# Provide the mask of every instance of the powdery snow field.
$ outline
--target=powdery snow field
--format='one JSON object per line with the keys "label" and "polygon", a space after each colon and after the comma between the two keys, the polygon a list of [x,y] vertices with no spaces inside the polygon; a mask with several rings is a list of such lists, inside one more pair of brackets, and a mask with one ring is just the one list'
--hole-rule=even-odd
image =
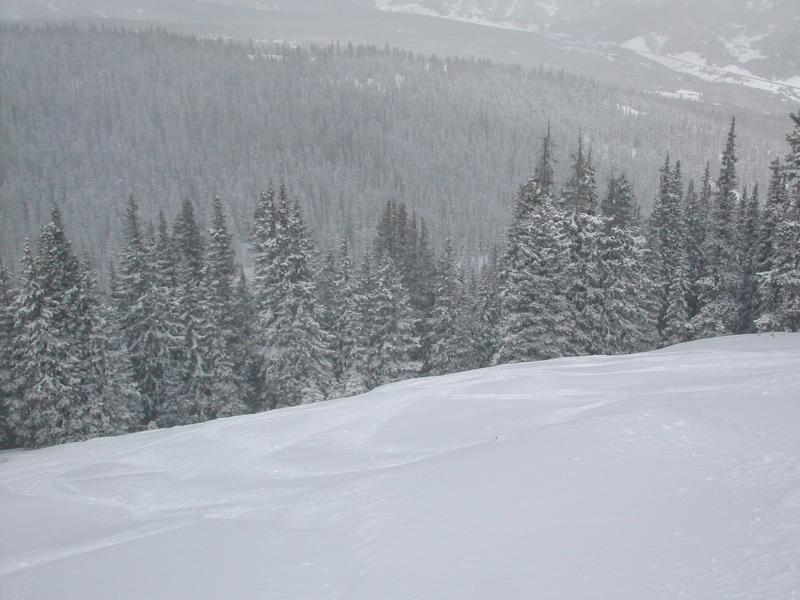
{"label": "powdery snow field", "polygon": [[574,358],[507,366],[394,384],[355,398],[39,450],[0,453],[0,597],[7,599],[275,599],[738,598],[800,598],[800,333],[705,340],[634,356]]}

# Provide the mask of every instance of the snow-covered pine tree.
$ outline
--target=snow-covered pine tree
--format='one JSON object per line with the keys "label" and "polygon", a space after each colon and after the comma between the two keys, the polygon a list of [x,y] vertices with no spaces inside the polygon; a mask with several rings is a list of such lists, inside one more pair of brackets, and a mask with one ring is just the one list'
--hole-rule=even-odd
{"label": "snow-covered pine tree", "polygon": [[410,239],[412,237],[411,226],[408,219],[408,213],[404,203],[390,200],[385,203],[377,224],[374,245],[375,254],[382,259],[387,257],[394,262],[396,270],[406,277],[409,268],[413,262],[413,245]]}
{"label": "snow-covered pine tree", "polygon": [[748,195],[746,188],[741,197],[737,210],[737,273],[738,277],[737,286],[737,312],[735,334],[752,333],[754,329],[754,318],[756,307],[757,283],[758,237],[760,225],[759,192],[757,183],[753,189],[752,194]]}
{"label": "snow-covered pine tree", "polygon": [[387,256],[381,257],[373,257],[375,264],[374,269],[367,264],[358,299],[361,310],[361,329],[362,345],[354,364],[354,372],[362,377],[366,390],[388,383],[413,377],[419,374],[423,364],[415,358],[419,349],[419,340],[416,336],[416,317],[401,275],[392,261]]}
{"label": "snow-covered pine tree", "polygon": [[631,260],[630,264],[631,278],[635,282],[636,298],[633,308],[635,312],[628,319],[637,326],[631,338],[626,341],[624,352],[633,352],[650,350],[658,345],[659,335],[657,327],[658,307],[658,300],[656,292],[656,285],[651,275],[651,263],[652,259],[647,236],[637,227],[627,231],[632,238]]}
{"label": "snow-covered pine tree", "polygon": [[478,288],[475,295],[475,302],[472,312],[474,316],[475,340],[474,344],[477,353],[479,366],[484,367],[491,365],[493,357],[498,347],[498,331],[501,315],[501,305],[499,296],[498,257],[498,247],[493,246],[487,263],[482,266],[479,276]]}
{"label": "snow-covered pine tree", "polygon": [[770,167],[771,174],[759,231],[756,274],[756,305],[755,326],[760,331],[768,331],[772,326],[769,322],[768,315],[774,311],[777,301],[777,289],[770,280],[774,264],[774,253],[775,231],[782,218],[788,202],[788,191],[783,166],[780,159],[776,158],[771,162]]}
{"label": "snow-covered pine tree", "polygon": [[157,421],[150,426],[172,426],[194,421],[185,391],[185,341],[184,310],[186,303],[182,301],[180,282],[181,261],[170,233],[166,216],[160,210],[157,229],[153,229],[152,224],[148,223],[144,237],[145,267],[148,277],[146,304],[152,307],[147,340],[154,373],[160,377],[156,383],[157,394],[161,398]]}
{"label": "snow-covered pine tree", "polygon": [[790,115],[795,129],[786,136],[790,146],[779,182],[774,174],[770,187],[767,210],[774,227],[771,241],[768,245],[762,240],[762,255],[760,264],[768,269],[759,273],[760,315],[756,321],[757,328],[761,331],[800,331],[800,112]]}
{"label": "snow-covered pine tree", "polygon": [[211,328],[203,301],[204,283],[203,279],[204,245],[199,225],[195,216],[193,203],[185,197],[173,224],[172,246],[176,261],[175,293],[180,342],[175,357],[181,385],[179,401],[180,409],[174,416],[179,424],[204,421],[215,416],[218,403],[212,396],[212,376],[208,354],[212,349]]}
{"label": "snow-covered pine tree", "polygon": [[338,278],[333,282],[332,293],[332,309],[331,338],[333,373],[336,384],[333,394],[339,396],[360,393],[363,389],[352,381],[348,387],[347,376],[352,373],[352,368],[354,357],[354,352],[359,343],[358,339],[359,335],[360,319],[355,293],[356,280],[353,270],[353,261],[347,239],[343,238],[340,244],[338,256]]}
{"label": "snow-covered pine tree", "polygon": [[574,274],[570,259],[570,241],[567,234],[566,217],[535,179],[521,187],[513,213],[513,220],[509,228],[508,239],[499,274],[500,321],[498,327],[498,347],[493,360],[494,364],[555,358],[573,353],[574,311],[566,295]]}
{"label": "snow-covered pine tree", "polygon": [[234,373],[239,386],[240,393],[245,405],[249,411],[258,411],[261,407],[261,399],[263,395],[263,380],[261,376],[260,340],[256,333],[258,320],[256,306],[250,290],[244,269],[240,264],[233,294],[232,309],[235,337],[233,341],[232,355],[234,359]]}
{"label": "snow-covered pine tree", "polygon": [[88,439],[99,436],[120,434],[137,427],[141,420],[141,399],[132,378],[131,364],[109,309],[101,300],[94,274],[90,266],[88,256],[84,256],[79,263],[81,281],[78,293],[75,298],[76,332],[82,351],[82,384],[86,401],[80,418],[84,423],[84,437]]}
{"label": "snow-covered pine tree", "polygon": [[412,231],[412,255],[410,276],[406,276],[405,282],[409,292],[411,304],[419,312],[419,318],[426,318],[433,306],[435,294],[434,288],[435,274],[435,256],[426,222],[423,218],[419,218],[419,226],[417,226],[417,217],[412,215],[411,227]]}
{"label": "snow-covered pine tree", "polygon": [[426,324],[434,305],[435,299],[436,268],[434,254],[425,220],[420,218],[418,228],[416,215],[412,215],[410,222],[410,253],[407,270],[403,278],[403,282],[409,294],[409,300],[414,313],[414,318],[416,325],[415,336],[421,341],[415,353],[413,358],[424,366],[427,362],[430,353],[430,349],[425,331]]}
{"label": "snow-covered pine tree", "polygon": [[786,140],[789,145],[789,151],[785,158],[785,166],[788,186],[790,195],[796,200],[797,193],[800,193],[800,110],[799,112],[790,114],[794,129],[787,134]]}
{"label": "snow-covered pine tree", "polygon": [[328,335],[321,327],[319,321],[317,292],[312,270],[313,248],[297,202],[289,200],[286,188],[282,184],[276,200],[270,192],[261,197],[256,218],[255,263],[256,290],[262,339],[264,391],[263,404],[266,409],[291,406],[325,399],[331,385],[332,371],[330,360]]}
{"label": "snow-covered pine tree", "polygon": [[[688,264],[686,256],[685,224],[683,219],[685,212],[682,206],[682,183],[680,162],[676,162],[674,169],[670,167],[670,160],[668,155],[661,170],[659,191],[648,224],[648,237],[652,277],[657,307],[657,330],[660,337],[660,345],[665,345],[688,339],[689,322],[675,322],[675,319],[688,319],[686,299],[680,300],[680,293],[688,293]],[[676,335],[680,332],[686,333],[684,339],[677,340]],[[676,302],[676,306],[671,306],[670,302]]]}
{"label": "snow-covered pine tree", "polygon": [[634,196],[631,184],[624,172],[616,177],[612,175],[609,179],[607,192],[602,201],[600,207],[602,215],[610,219],[611,225],[626,230],[638,225],[639,213],[638,204]]}
{"label": "snow-covered pine tree", "polygon": [[670,345],[679,343],[689,339],[689,311],[687,302],[688,290],[688,284],[686,277],[688,269],[681,256],[679,264],[675,266],[668,283],[665,307],[665,312],[663,318],[663,325],[660,335],[662,345]]}
{"label": "snow-covered pine tree", "polygon": [[279,274],[277,270],[277,250],[278,228],[284,225],[277,223],[277,212],[274,188],[270,185],[266,190],[261,192],[257,200],[251,237],[254,268],[251,290],[256,309],[260,319],[271,310],[271,294],[279,279]]}
{"label": "snow-covered pine tree", "polygon": [[13,348],[12,342],[13,328],[15,318],[12,303],[11,278],[4,261],[0,256],[0,448],[9,448],[12,444],[12,439],[7,425],[8,405],[10,397],[11,373],[13,362],[12,352]]}
{"label": "snow-covered pine tree", "polygon": [[576,326],[572,330],[572,347],[575,354],[591,354],[603,351],[598,340],[603,337],[604,331],[600,264],[601,238],[606,227],[605,218],[600,215],[600,209],[590,151],[584,154],[580,137],[579,148],[573,157],[572,174],[562,193],[563,205],[569,216],[568,229],[570,244],[570,261],[574,270],[567,294],[573,309]]}
{"label": "snow-covered pine tree", "polygon": [[120,415],[121,399],[107,397],[94,385],[103,373],[95,372],[97,355],[92,346],[93,329],[96,325],[94,290],[89,286],[64,230],[60,212],[54,208],[51,222],[42,228],[36,255],[28,244],[22,266],[23,282],[14,307],[16,318],[13,335],[14,362],[8,420],[15,441],[24,446],[33,447],[86,439],[93,436],[120,432],[126,425],[125,415]]}
{"label": "snow-covered pine tree", "polygon": [[554,193],[554,188],[555,182],[554,178],[553,157],[553,148],[550,123],[548,121],[547,132],[543,139],[541,148],[534,173],[534,178],[538,181],[544,192],[552,197]]}
{"label": "snow-covered pine tree", "polygon": [[437,262],[437,281],[435,291],[435,304],[427,321],[426,332],[430,354],[425,370],[432,375],[437,375],[473,369],[479,367],[479,359],[474,345],[475,333],[463,276],[456,265],[455,252],[452,241],[448,239]]}
{"label": "snow-covered pine tree", "polygon": [[574,275],[569,287],[568,296],[574,312],[575,326],[572,331],[572,343],[576,354],[602,354],[604,350],[602,340],[605,336],[606,325],[603,315],[603,300],[601,255],[606,224],[604,218],[593,212],[572,213],[569,224],[570,252],[570,260],[574,270]]}
{"label": "snow-covered pine tree", "polygon": [[594,272],[597,278],[592,284],[599,291],[595,308],[598,312],[595,325],[590,332],[592,344],[590,349],[591,353],[613,354],[639,351],[648,347],[654,327],[652,301],[652,283],[647,275],[645,246],[637,225],[638,204],[624,175],[609,180],[609,189],[601,206],[602,218],[599,226],[597,263]]}
{"label": "snow-covered pine tree", "polygon": [[203,417],[207,419],[246,413],[246,402],[247,388],[237,372],[237,366],[244,358],[236,355],[244,349],[239,345],[234,298],[234,282],[236,274],[235,259],[231,236],[228,231],[221,199],[217,195],[212,204],[212,213],[202,278],[203,286],[200,298],[201,312],[208,324],[205,345],[202,351],[208,373],[207,403]]}
{"label": "snow-covered pine tree", "polygon": [[785,206],[788,201],[788,192],[782,163],[778,157],[771,162],[770,167],[771,174],[759,231],[757,266],[757,273],[766,273],[772,269],[773,243],[776,226],[782,219]]}
{"label": "snow-covered pine tree", "polygon": [[133,379],[142,400],[142,425],[151,427],[176,424],[175,420],[164,416],[177,411],[169,406],[176,402],[178,391],[174,361],[175,349],[179,340],[172,320],[175,313],[171,248],[165,220],[161,219],[158,238],[153,234],[147,241],[142,231],[136,201],[130,196],[125,210],[121,235],[121,246],[115,272],[114,301],[115,315],[131,362]]}
{"label": "snow-covered pine tree", "polygon": [[73,441],[81,439],[82,424],[72,417],[83,403],[80,386],[81,376],[81,359],[79,350],[72,339],[71,322],[74,316],[66,308],[72,304],[68,296],[75,294],[79,283],[78,264],[64,236],[59,214],[54,214],[53,222],[44,227],[40,236],[38,254],[27,244],[21,266],[22,283],[15,307],[13,391],[9,406],[8,423],[18,444],[29,448]]}
{"label": "snow-covered pine tree", "polygon": [[[179,260],[178,270],[188,271],[184,274],[179,272],[178,277],[191,283],[195,287],[199,288],[202,284],[202,280],[205,246],[199,224],[195,216],[194,206],[189,198],[185,197],[182,202],[173,224],[173,233],[172,238],[173,248]],[[192,296],[196,296],[193,289]]]}
{"label": "snow-covered pine tree", "polygon": [[780,281],[779,286],[782,290],[782,311],[787,327],[792,331],[800,331],[800,111],[790,115],[795,128],[786,136],[790,149],[785,159],[785,166],[787,173],[788,199],[785,216],[776,232],[778,274]]}
{"label": "snow-covered pine tree", "polygon": [[233,310],[234,282],[237,273],[232,238],[228,231],[221,198],[217,195],[212,202],[212,212],[202,277],[205,293],[203,298],[214,332],[225,339],[225,346],[229,345],[234,333],[235,326]]}
{"label": "snow-covered pine tree", "polygon": [[416,214],[409,215],[403,202],[388,201],[378,221],[374,249],[377,258],[381,260],[388,258],[393,264],[396,271],[400,273],[402,282],[407,291],[417,326],[415,334],[421,341],[414,358],[425,365],[429,353],[428,340],[423,331],[427,320],[433,307],[435,273],[434,254],[430,243],[429,234],[424,219],[417,219]]}
{"label": "snow-covered pine tree", "polygon": [[374,352],[371,346],[372,336],[369,330],[368,321],[370,316],[372,296],[375,292],[377,284],[375,272],[372,266],[372,252],[368,249],[364,250],[358,270],[353,272],[351,288],[351,314],[347,320],[347,325],[352,332],[351,343],[347,349],[343,348],[341,374],[339,378],[338,392],[345,396],[350,396],[362,393],[369,389],[370,378],[369,371],[371,367],[370,360],[374,358]]}
{"label": "snow-covered pine tree", "polygon": [[710,165],[706,162],[701,191],[698,195],[694,187],[694,181],[690,180],[687,190],[684,204],[683,217],[685,232],[684,238],[686,246],[687,272],[687,286],[688,290],[687,307],[690,320],[696,316],[700,309],[700,282],[705,275],[706,269],[705,251],[708,222],[708,211],[711,194]]}
{"label": "snow-covered pine tree", "polygon": [[319,301],[319,319],[321,327],[328,332],[332,334],[337,311],[341,308],[337,296],[337,286],[340,276],[335,253],[332,251],[328,251],[322,261],[315,278],[317,285],[317,294]]}
{"label": "snow-covered pine tree", "polygon": [[585,213],[595,215],[598,211],[598,202],[595,179],[595,170],[592,164],[592,153],[590,148],[588,152],[584,152],[582,135],[578,137],[578,150],[572,157],[572,165],[570,178],[562,190],[561,201],[564,209],[575,214]]}
{"label": "snow-covered pine tree", "polygon": [[700,284],[700,311],[692,320],[692,330],[695,337],[710,337],[728,334],[734,332],[736,317],[736,295],[737,291],[735,217],[738,193],[737,189],[735,137],[735,118],[731,124],[723,152],[721,169],[713,196],[713,202],[710,211],[705,253],[707,268],[706,274]]}
{"label": "snow-covered pine tree", "polygon": [[278,400],[275,394],[278,382],[273,382],[267,366],[270,358],[272,341],[268,332],[278,317],[279,305],[281,298],[279,291],[284,275],[281,269],[282,255],[286,238],[287,218],[287,202],[282,208],[271,182],[266,191],[262,191],[256,204],[254,219],[253,243],[254,257],[253,292],[257,310],[257,318],[260,341],[261,379],[261,410],[268,410],[278,407]]}

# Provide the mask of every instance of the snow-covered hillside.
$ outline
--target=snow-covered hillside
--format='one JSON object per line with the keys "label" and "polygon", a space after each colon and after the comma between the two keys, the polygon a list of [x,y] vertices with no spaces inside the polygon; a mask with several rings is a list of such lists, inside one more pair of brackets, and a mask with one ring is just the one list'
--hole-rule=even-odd
{"label": "snow-covered hillside", "polygon": [[0,456],[1,557],[0,597],[34,599],[405,598],[800,598],[800,334],[734,337],[696,342],[642,355],[567,359],[501,367],[390,385],[361,397],[178,428]]}
{"label": "snow-covered hillside", "polygon": [[5,0],[0,3],[0,21],[76,20],[141,26],[147,23],[216,36],[266,40],[345,41],[388,44],[428,53],[480,56],[503,62],[544,65],[671,97],[680,89],[696,89],[697,99],[709,104],[756,106],[757,110],[772,110],[784,115],[800,98],[800,13],[797,0],[323,0],[81,0]]}
{"label": "snow-covered hillside", "polygon": [[606,55],[610,61],[618,59],[621,51],[632,51],[639,57],[659,64],[673,71],[711,82],[739,84],[781,95],[796,101],[800,96],[800,61],[796,41],[800,31],[800,9],[796,0],[740,0],[692,2],[668,0],[375,0],[376,7],[387,12],[406,12],[504,28],[547,33],[569,47],[576,46]]}

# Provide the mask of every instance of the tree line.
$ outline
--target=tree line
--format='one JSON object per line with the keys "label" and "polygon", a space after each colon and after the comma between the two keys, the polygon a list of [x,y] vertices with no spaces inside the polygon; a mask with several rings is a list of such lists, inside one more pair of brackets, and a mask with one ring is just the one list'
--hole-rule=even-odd
{"label": "tree line", "polygon": [[437,375],[496,364],[580,355],[628,353],[704,337],[738,333],[800,330],[800,112],[796,114],[785,161],[774,160],[764,201],[757,186],[747,189],[738,182],[735,121],[731,125],[716,178],[707,164],[702,180],[684,185],[681,163],[667,157],[660,171],[658,191],[651,214],[644,220],[626,174],[611,174],[603,194],[598,193],[591,149],[578,140],[568,178],[556,194],[551,133],[545,134],[532,178],[519,189],[504,244],[483,256],[467,255],[451,240],[433,240],[425,222],[400,202],[386,201],[369,244],[354,250],[345,237],[337,250],[318,255],[297,199],[283,184],[264,190],[257,200],[251,228],[252,273],[237,265],[223,201],[214,198],[207,227],[202,226],[190,199],[185,199],[171,224],[162,212],[156,223],[141,220],[136,199],[129,198],[122,219],[118,256],[110,268],[110,290],[100,290],[88,257],[77,253],[67,236],[61,212],[55,208],[34,245],[27,242],[15,282],[0,259],[0,381],[3,445],[35,447],[155,427],[173,426],[357,394],[386,383],[422,375]]}

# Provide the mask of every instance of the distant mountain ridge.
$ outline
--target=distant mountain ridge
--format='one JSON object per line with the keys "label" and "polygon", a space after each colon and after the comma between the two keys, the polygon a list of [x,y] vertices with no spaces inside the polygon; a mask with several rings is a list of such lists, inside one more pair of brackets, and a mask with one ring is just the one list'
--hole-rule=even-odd
{"label": "distant mountain ridge", "polygon": [[539,32],[562,39],[565,43],[577,44],[613,55],[621,50],[629,50],[676,70],[709,80],[715,78],[752,85],[752,78],[778,82],[788,89],[769,89],[790,94],[793,86],[800,88],[800,23],[800,6],[793,0],[741,0],[697,2],[662,0],[375,0],[378,8],[385,11],[424,14],[480,24]]}
{"label": "distant mountain ridge", "polygon": [[[700,0],[420,0],[6,0],[0,4],[0,20],[95,20],[150,23],[206,34],[245,38],[312,41],[344,40],[362,43],[388,44],[428,53],[482,56],[499,61],[551,66],[671,97],[698,100],[711,104],[740,104],[759,108],[767,91],[771,97],[766,112],[788,113],[800,99],[800,6],[796,0]],[[487,26],[483,32],[475,31],[475,25]],[[497,28],[509,30],[499,35]]]}

